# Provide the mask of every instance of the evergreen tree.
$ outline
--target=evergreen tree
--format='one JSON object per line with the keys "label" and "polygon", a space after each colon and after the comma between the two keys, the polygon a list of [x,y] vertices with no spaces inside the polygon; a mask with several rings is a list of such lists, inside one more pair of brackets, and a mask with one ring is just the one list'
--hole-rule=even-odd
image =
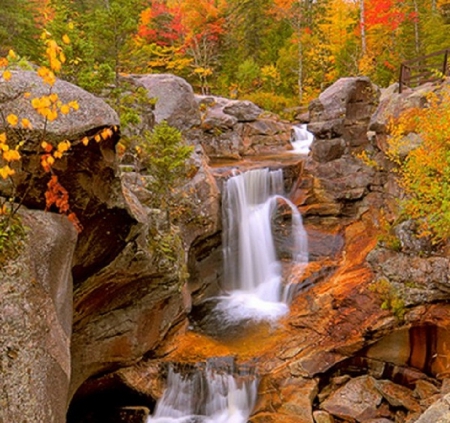
{"label": "evergreen tree", "polygon": [[33,2],[25,0],[1,0],[0,25],[0,56],[6,56],[10,49],[15,50],[19,55],[27,57],[32,60],[38,59],[41,54],[39,38],[41,31],[38,21],[39,14],[37,4]]}

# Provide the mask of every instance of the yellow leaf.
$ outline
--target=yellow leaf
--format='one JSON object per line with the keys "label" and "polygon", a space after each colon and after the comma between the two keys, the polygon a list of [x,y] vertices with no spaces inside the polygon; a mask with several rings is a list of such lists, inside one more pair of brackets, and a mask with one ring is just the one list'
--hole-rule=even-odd
{"label": "yellow leaf", "polygon": [[64,154],[58,151],[57,150],[54,154],[54,157],[59,159],[62,158],[63,155]]}
{"label": "yellow leaf", "polygon": [[77,111],[79,108],[78,102],[75,99],[74,101],[70,101],[68,104],[73,110]]}
{"label": "yellow leaf", "polygon": [[74,29],[74,25],[73,22],[69,22],[68,27],[71,31],[72,30]]}
{"label": "yellow leaf", "polygon": [[49,71],[49,69],[47,67],[43,66],[41,67],[37,70],[37,74],[42,78],[48,75]]}
{"label": "yellow leaf", "polygon": [[1,143],[0,144],[0,150],[6,152],[4,151],[8,151],[9,150],[9,146],[7,144]]}
{"label": "yellow leaf", "polygon": [[55,161],[53,157],[52,156],[48,156],[46,159],[46,163],[51,166],[52,165],[53,165]]}
{"label": "yellow leaf", "polygon": [[58,72],[61,70],[62,65],[60,60],[56,58],[51,58],[50,63],[50,67],[53,71]]}
{"label": "yellow leaf", "polygon": [[50,72],[44,79],[43,77],[44,82],[51,86],[53,86],[56,81],[56,78],[53,72]]}
{"label": "yellow leaf", "polygon": [[70,109],[68,105],[64,104],[60,107],[60,110],[63,115],[64,114],[68,114],[70,111]]}
{"label": "yellow leaf", "polygon": [[101,138],[102,136],[103,140],[105,140],[111,137],[113,133],[111,129],[107,128],[105,128],[101,133]]}
{"label": "yellow leaf", "polygon": [[70,149],[71,143],[67,140],[66,140],[59,143],[57,148],[59,152],[63,153],[68,150]]}
{"label": "yellow leaf", "polygon": [[53,93],[49,95],[49,98],[51,102],[55,103],[58,99],[58,94],[54,93]]}
{"label": "yellow leaf", "polygon": [[[62,39],[63,43],[67,45],[70,44],[70,39],[68,35],[66,34],[65,33],[62,37]],[[70,26],[71,25],[69,22],[69,29],[71,29]],[[72,26],[73,28],[73,24],[72,22]]]}
{"label": "yellow leaf", "polygon": [[98,133],[94,138],[96,142],[100,142],[101,141],[101,137]]}
{"label": "yellow leaf", "polygon": [[11,49],[10,49],[8,53],[8,58],[11,59],[17,59],[17,56],[15,52]]}
{"label": "yellow leaf", "polygon": [[55,110],[51,110],[49,108],[46,117],[50,122],[51,122],[57,119],[58,115],[57,111]]}
{"label": "yellow leaf", "polygon": [[5,81],[9,81],[11,79],[12,75],[10,71],[9,70],[5,70],[7,71],[4,71],[2,76]]}
{"label": "yellow leaf", "polygon": [[31,100],[31,104],[34,109],[37,109],[41,107],[40,104],[40,99],[38,98],[34,98]]}
{"label": "yellow leaf", "polygon": [[17,150],[9,150],[3,152],[3,159],[7,162],[16,161],[20,160],[21,157],[20,154]]}
{"label": "yellow leaf", "polygon": [[88,137],[84,137],[81,141],[82,141],[83,145],[87,146],[89,143],[89,139]]}
{"label": "yellow leaf", "polygon": [[16,126],[17,125],[19,120],[17,116],[14,114],[9,114],[6,119],[8,123],[12,126]]}
{"label": "yellow leaf", "polygon": [[0,67],[4,67],[8,66],[9,62],[7,58],[0,58]]}
{"label": "yellow leaf", "polygon": [[8,166],[8,165],[5,166],[0,168],[0,175],[3,179],[7,179],[10,176],[14,175],[15,171]]}
{"label": "yellow leaf", "polygon": [[7,136],[6,138],[6,133],[4,132],[2,133],[0,133],[0,143],[2,143],[6,142]]}

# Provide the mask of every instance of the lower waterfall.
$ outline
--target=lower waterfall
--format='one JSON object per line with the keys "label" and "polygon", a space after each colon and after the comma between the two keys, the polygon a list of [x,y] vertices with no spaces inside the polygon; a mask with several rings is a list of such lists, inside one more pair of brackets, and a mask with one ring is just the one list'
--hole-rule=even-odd
{"label": "lower waterfall", "polygon": [[255,403],[257,391],[257,380],[253,372],[243,372],[233,366],[218,367],[213,359],[212,361],[206,363],[206,368],[183,374],[170,366],[168,370],[167,387],[157,406],[153,416],[148,418],[148,423],[246,423]]}
{"label": "lower waterfall", "polygon": [[[308,261],[307,237],[299,211],[284,195],[284,179],[282,170],[256,169],[230,177],[224,185],[222,199],[224,275],[223,286],[224,294],[212,299],[215,304],[210,314],[219,326],[239,328],[241,323],[250,321],[274,323],[289,311],[292,294],[289,278],[283,275],[283,262],[278,256],[274,231],[274,219],[277,212],[288,210],[288,218],[283,217],[283,222],[288,221],[288,235],[283,237],[283,242],[289,246],[290,263],[303,269]],[[234,364],[224,369],[216,366],[213,359],[204,368],[184,373],[169,366],[166,390],[158,402],[153,416],[148,419],[149,423],[246,423],[256,401],[258,379],[254,372],[241,372],[236,370]]]}

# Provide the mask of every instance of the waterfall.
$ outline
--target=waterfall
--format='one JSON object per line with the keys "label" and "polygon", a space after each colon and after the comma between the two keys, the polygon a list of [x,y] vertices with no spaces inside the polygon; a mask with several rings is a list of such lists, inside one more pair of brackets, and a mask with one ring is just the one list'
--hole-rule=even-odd
{"label": "waterfall", "polygon": [[[300,214],[295,206],[285,196],[282,170],[257,169],[233,176],[224,184],[222,207],[223,219],[224,295],[212,299],[215,305],[206,316],[214,321],[217,332],[224,329],[231,337],[235,330],[241,331],[243,324],[249,321],[263,321],[274,322],[288,312],[292,294],[290,285],[283,280],[283,265],[278,256],[273,228],[273,220],[280,207],[289,208],[291,219],[288,240],[291,262],[303,268],[308,262],[307,239]],[[147,423],[246,423],[255,404],[257,392],[257,378],[253,372],[243,372],[228,362],[221,366],[214,360],[209,360],[205,369],[196,368],[189,372],[180,372],[169,366],[166,390],[158,401],[154,415],[148,418]]]}
{"label": "waterfall", "polygon": [[244,320],[276,320],[287,313],[290,296],[290,287],[283,284],[281,263],[277,256],[272,225],[272,218],[280,202],[290,207],[292,218],[291,243],[293,247],[292,261],[305,265],[308,259],[306,234],[303,227],[301,215],[296,208],[284,195],[283,174],[281,170],[256,169],[232,177],[227,181],[223,191],[222,213],[223,217],[224,288],[228,295],[221,296],[215,310],[223,315],[224,323],[234,323]]}
{"label": "waterfall", "polygon": [[310,150],[310,146],[314,138],[313,134],[307,131],[307,127],[306,123],[301,125],[295,126],[292,127],[291,136],[291,143],[293,147],[293,152],[299,154],[308,154]]}
{"label": "waterfall", "polygon": [[154,415],[148,418],[147,423],[246,423],[255,403],[257,391],[257,379],[254,374],[250,373],[245,374],[235,369],[216,368],[214,361],[209,361],[204,370],[197,369],[193,372],[184,375],[170,366],[168,371],[167,386],[161,398],[158,402]]}

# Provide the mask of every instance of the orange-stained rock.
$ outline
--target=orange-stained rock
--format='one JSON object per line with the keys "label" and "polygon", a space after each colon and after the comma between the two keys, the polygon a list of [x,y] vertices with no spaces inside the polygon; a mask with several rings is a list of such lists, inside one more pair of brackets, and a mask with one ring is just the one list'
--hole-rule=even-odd
{"label": "orange-stained rock", "polygon": [[322,408],[335,416],[343,419],[352,421],[363,422],[371,418],[377,417],[377,408],[380,404],[382,400],[382,396],[378,391],[376,387],[376,381],[372,377],[362,376],[348,382],[336,391],[320,405]]}

